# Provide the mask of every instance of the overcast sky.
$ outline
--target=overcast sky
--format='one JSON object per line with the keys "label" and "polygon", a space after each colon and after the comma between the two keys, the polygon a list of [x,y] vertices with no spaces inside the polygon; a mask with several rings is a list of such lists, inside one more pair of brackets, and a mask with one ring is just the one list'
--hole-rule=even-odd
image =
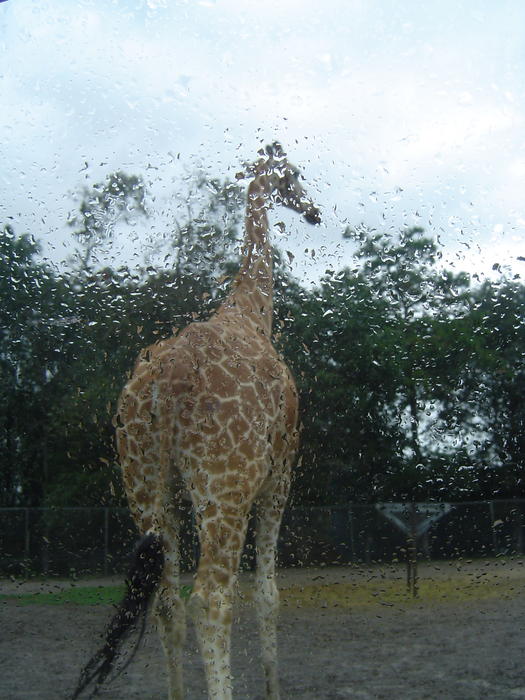
{"label": "overcast sky", "polygon": [[[296,253],[298,274],[307,276],[349,262],[352,247],[340,239],[344,226],[364,224],[392,231],[416,223],[446,244],[450,265],[484,272],[495,263],[511,264],[514,272],[525,274],[525,264],[514,260],[525,253],[525,2],[515,1],[317,0],[9,0],[0,4],[0,129],[0,224],[10,221],[18,233],[29,232],[46,243],[46,254],[58,261],[70,254],[70,232],[64,222],[75,205],[71,194],[118,169],[145,177],[155,198],[150,222],[137,222],[137,229],[159,227],[177,193],[182,193],[181,176],[201,166],[213,177],[233,177],[243,160],[250,160],[263,143],[279,138],[293,161],[302,167],[310,191],[325,213],[322,229],[311,228],[292,215],[286,217],[290,238],[282,244]],[[131,261],[140,262],[146,239],[138,235],[125,247]],[[316,261],[302,266],[305,248],[316,248]]]}

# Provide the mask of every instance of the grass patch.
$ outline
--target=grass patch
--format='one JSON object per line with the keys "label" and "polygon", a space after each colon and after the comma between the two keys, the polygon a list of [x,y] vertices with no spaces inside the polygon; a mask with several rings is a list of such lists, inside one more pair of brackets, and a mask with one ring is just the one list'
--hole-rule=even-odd
{"label": "grass patch", "polygon": [[[117,585],[115,586],[76,586],[52,593],[44,593],[12,594],[0,595],[0,602],[11,601],[15,601],[20,605],[62,605],[66,604],[87,605],[114,605],[118,604],[124,595],[125,585]],[[189,598],[192,588],[191,584],[181,586],[180,594],[183,599]]]}
{"label": "grass patch", "polygon": [[[374,575],[368,578],[363,577],[353,581],[342,581],[338,583],[307,583],[303,586],[295,585],[281,589],[281,602],[283,607],[294,607],[364,609],[375,606],[403,607],[428,604],[473,602],[483,600],[512,598],[525,592],[525,569],[509,571],[502,567],[484,566],[469,571],[467,567],[460,571],[451,571],[449,575],[422,575],[418,587],[418,595],[416,599],[407,592],[405,577],[390,573],[390,577]],[[78,584],[53,592],[8,594],[0,595],[0,602],[13,601],[20,605],[114,605],[119,603],[124,593],[124,585],[102,586]],[[182,585],[179,593],[184,600],[190,597],[192,585]],[[253,600],[253,588],[250,584],[242,593],[246,601]]]}
{"label": "grass patch", "polygon": [[30,605],[34,604],[43,605],[61,605],[66,604],[89,605],[104,605],[117,604],[122,598],[124,591],[124,585],[116,586],[85,586],[73,587],[51,593],[32,593],[1,595],[0,601],[15,601],[20,605]]}
{"label": "grass patch", "polygon": [[413,596],[407,591],[406,582],[400,580],[351,583],[340,583],[325,585],[308,585],[281,590],[281,601],[283,606],[298,607],[332,608],[336,607],[347,608],[363,608],[382,605],[392,607],[405,606],[424,603],[456,603],[494,598],[513,597],[523,591],[523,581],[498,579],[493,581],[489,580],[479,581],[467,576],[454,576],[453,579],[422,580],[419,585],[417,598]]}

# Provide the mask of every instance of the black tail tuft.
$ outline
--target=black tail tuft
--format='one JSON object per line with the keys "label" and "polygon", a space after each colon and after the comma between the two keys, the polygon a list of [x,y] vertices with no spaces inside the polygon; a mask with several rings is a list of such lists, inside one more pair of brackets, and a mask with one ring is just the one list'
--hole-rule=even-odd
{"label": "black tail tuft", "polygon": [[143,634],[148,605],[159,583],[164,564],[164,555],[160,536],[152,533],[142,537],[136,548],[126,582],[127,591],[107,629],[105,644],[90,660],[81,673],[77,687],[70,700],[75,700],[90,685],[94,683],[92,695],[96,693],[113,668],[115,660],[122,643],[130,632],[136,628],[138,622],[142,619],[142,628],[128,663],[134,655]]}

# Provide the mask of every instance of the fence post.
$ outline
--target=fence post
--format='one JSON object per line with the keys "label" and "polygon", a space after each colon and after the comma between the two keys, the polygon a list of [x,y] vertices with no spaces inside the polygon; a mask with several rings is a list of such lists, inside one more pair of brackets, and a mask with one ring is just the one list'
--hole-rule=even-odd
{"label": "fence post", "polygon": [[348,506],[348,519],[350,538],[351,561],[355,561],[355,552],[354,529],[354,525],[353,510],[352,506]]}
{"label": "fence post", "polygon": [[495,525],[495,515],[494,504],[493,500],[488,502],[490,517],[490,525],[492,534],[493,550],[493,554],[496,555],[498,554],[498,543],[496,530]]}
{"label": "fence post", "polygon": [[103,570],[104,576],[108,576],[108,568],[109,560],[108,562],[109,554],[109,510],[107,506],[104,509],[104,551]]}
{"label": "fence post", "polygon": [[522,503],[520,502],[519,506],[517,510],[517,521],[516,530],[517,528],[516,537],[516,549],[518,554],[523,554],[523,542],[524,538],[523,535],[523,531],[524,523]]}
{"label": "fence post", "polygon": [[46,517],[47,513],[50,509],[41,507],[37,509],[41,515],[41,519],[43,531],[41,548],[40,557],[42,573],[46,576],[49,572],[50,556],[50,548],[49,546],[50,542],[49,535],[50,535],[48,518]]}
{"label": "fence post", "polygon": [[24,510],[25,512],[25,524],[24,547],[24,555],[28,560],[30,556],[30,544],[31,540],[30,533],[30,522],[29,524],[30,516],[30,509],[26,507]]}

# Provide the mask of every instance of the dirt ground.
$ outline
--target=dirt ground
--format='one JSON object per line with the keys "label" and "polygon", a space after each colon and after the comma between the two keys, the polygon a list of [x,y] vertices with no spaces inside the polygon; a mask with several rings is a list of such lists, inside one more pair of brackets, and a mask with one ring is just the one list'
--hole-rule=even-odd
{"label": "dirt ground", "polygon": [[[438,591],[444,582],[471,580],[473,587],[467,598],[448,594],[438,599],[394,603],[381,600],[381,582],[404,577],[401,568],[387,567],[292,570],[280,573],[280,586],[284,591],[279,627],[281,699],[330,700],[425,700],[525,699],[525,566],[522,561],[502,567],[498,562],[429,565],[420,568],[420,577]],[[0,603],[0,697],[4,700],[55,700],[68,697],[76,682],[80,668],[100,644],[100,636],[111,615],[111,605],[22,605],[14,599]],[[142,648],[125,673],[108,684],[98,695],[103,700],[161,700],[167,696],[163,654],[152,622]],[[234,625],[233,660],[235,700],[264,700],[264,689],[251,604],[240,600]],[[206,698],[203,673],[193,632],[190,626],[185,661],[186,698]],[[323,604],[324,591],[349,590],[371,582],[377,585],[373,600],[352,606],[351,601]],[[70,581],[40,583],[0,582],[0,593],[52,591],[71,585]],[[313,585],[321,594],[314,606],[301,599],[301,591],[308,593]],[[242,577],[241,590],[249,591],[251,574]],[[101,586],[113,581],[97,581]]]}

